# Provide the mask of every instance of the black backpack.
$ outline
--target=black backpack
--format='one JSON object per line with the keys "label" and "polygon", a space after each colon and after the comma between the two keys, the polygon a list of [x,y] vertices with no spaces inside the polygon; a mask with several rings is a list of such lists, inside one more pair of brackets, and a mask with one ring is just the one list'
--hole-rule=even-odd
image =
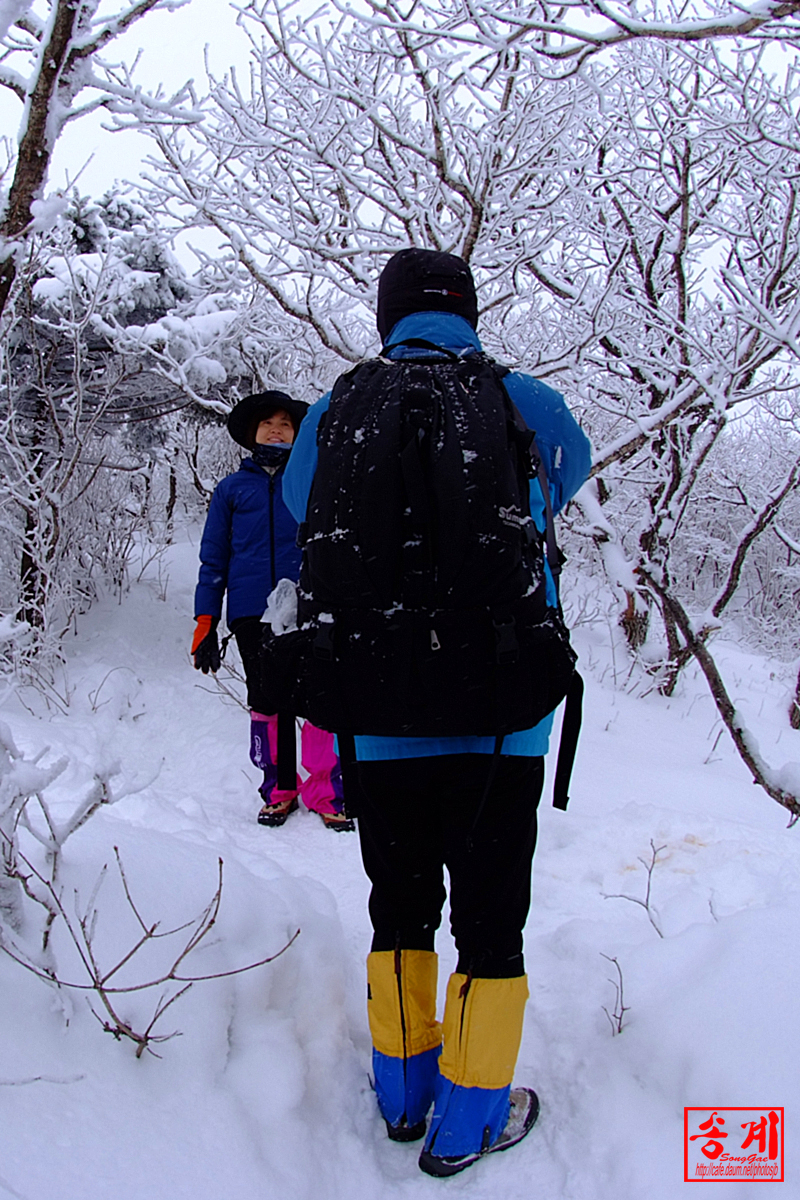
{"label": "black backpack", "polygon": [[[489,735],[497,739],[535,725],[562,701],[575,677],[575,656],[559,609],[545,603],[545,552],[557,580],[561,558],[555,542],[548,485],[534,439],[501,383],[506,370],[480,352],[466,356],[368,361],[338,379],[317,431],[318,463],[299,540],[303,548],[296,633],[265,634],[265,683],[275,709],[288,709],[339,735],[432,736]],[[538,475],[548,505],[548,533],[540,536],[529,513],[529,480]]]}

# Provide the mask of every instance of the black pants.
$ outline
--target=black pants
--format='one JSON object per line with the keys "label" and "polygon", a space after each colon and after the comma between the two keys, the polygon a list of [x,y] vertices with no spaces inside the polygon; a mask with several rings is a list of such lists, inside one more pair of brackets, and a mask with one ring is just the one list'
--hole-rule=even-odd
{"label": "black pants", "polygon": [[358,763],[358,823],[365,870],[372,883],[369,909],[374,931],[372,950],[409,949],[432,950],[445,898],[443,867],[449,869],[451,928],[459,953],[457,971],[487,978],[507,978],[523,975],[522,932],[529,912],[531,870],[537,830],[536,812],[544,779],[543,758],[499,757],[488,795],[485,789],[493,761],[491,755],[464,754]]}
{"label": "black pants", "polygon": [[260,652],[263,627],[259,616],[237,618],[229,626],[236,639],[244,670],[247,686],[247,702],[250,709],[259,712],[267,712],[260,703],[261,681],[261,665]]}

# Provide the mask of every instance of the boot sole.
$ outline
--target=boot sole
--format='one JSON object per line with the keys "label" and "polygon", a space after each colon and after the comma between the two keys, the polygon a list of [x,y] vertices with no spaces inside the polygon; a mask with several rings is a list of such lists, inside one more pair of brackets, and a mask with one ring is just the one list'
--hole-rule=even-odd
{"label": "boot sole", "polygon": [[395,1142],[403,1143],[417,1141],[424,1137],[427,1129],[427,1123],[424,1118],[413,1126],[404,1125],[394,1126],[387,1121],[385,1122],[389,1139]]}
{"label": "boot sole", "polygon": [[353,832],[355,829],[355,825],[352,819],[348,819],[336,821],[328,821],[323,816],[323,822],[326,828],[338,832]]}

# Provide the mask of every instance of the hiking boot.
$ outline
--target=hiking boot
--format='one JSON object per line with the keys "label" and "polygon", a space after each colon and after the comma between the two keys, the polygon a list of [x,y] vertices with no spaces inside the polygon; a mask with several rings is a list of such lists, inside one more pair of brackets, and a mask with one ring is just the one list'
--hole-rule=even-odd
{"label": "hiking boot", "polygon": [[355,830],[355,823],[343,813],[321,813],[320,816],[326,828],[341,832],[350,832]]}
{"label": "hiking boot", "polygon": [[265,826],[274,827],[282,826],[286,821],[289,815],[298,808],[297,797],[273,804],[264,804],[258,815],[258,823]]}
{"label": "hiking boot", "polygon": [[509,1116],[504,1129],[492,1145],[484,1147],[476,1153],[461,1156],[439,1157],[427,1150],[423,1150],[420,1156],[419,1165],[422,1171],[435,1177],[446,1177],[460,1172],[486,1154],[507,1149],[521,1141],[528,1133],[537,1119],[539,1111],[539,1100],[531,1088],[516,1088],[511,1091]]}
{"label": "hiking boot", "polygon": [[424,1137],[427,1129],[427,1123],[425,1118],[413,1125],[408,1125],[404,1116],[397,1125],[391,1125],[389,1121],[385,1121],[388,1136],[390,1140],[397,1142],[409,1142],[416,1141]]}

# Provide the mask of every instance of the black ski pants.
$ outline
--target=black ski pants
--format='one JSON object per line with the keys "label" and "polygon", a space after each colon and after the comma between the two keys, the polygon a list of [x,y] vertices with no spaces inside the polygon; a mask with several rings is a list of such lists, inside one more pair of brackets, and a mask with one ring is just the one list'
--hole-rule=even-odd
{"label": "black ski pants", "polygon": [[364,867],[372,885],[369,908],[374,931],[372,950],[415,949],[432,951],[445,897],[444,866],[449,872],[451,928],[458,952],[457,971],[477,977],[506,978],[524,975],[522,932],[529,912],[532,860],[537,834],[537,809],[544,778],[544,758],[462,754],[420,758],[358,762],[358,823]]}
{"label": "black ski pants", "polygon": [[264,713],[261,698],[261,660],[260,656],[263,627],[260,616],[237,618],[229,626],[236,639],[244,670],[247,686],[247,701],[249,709]]}

